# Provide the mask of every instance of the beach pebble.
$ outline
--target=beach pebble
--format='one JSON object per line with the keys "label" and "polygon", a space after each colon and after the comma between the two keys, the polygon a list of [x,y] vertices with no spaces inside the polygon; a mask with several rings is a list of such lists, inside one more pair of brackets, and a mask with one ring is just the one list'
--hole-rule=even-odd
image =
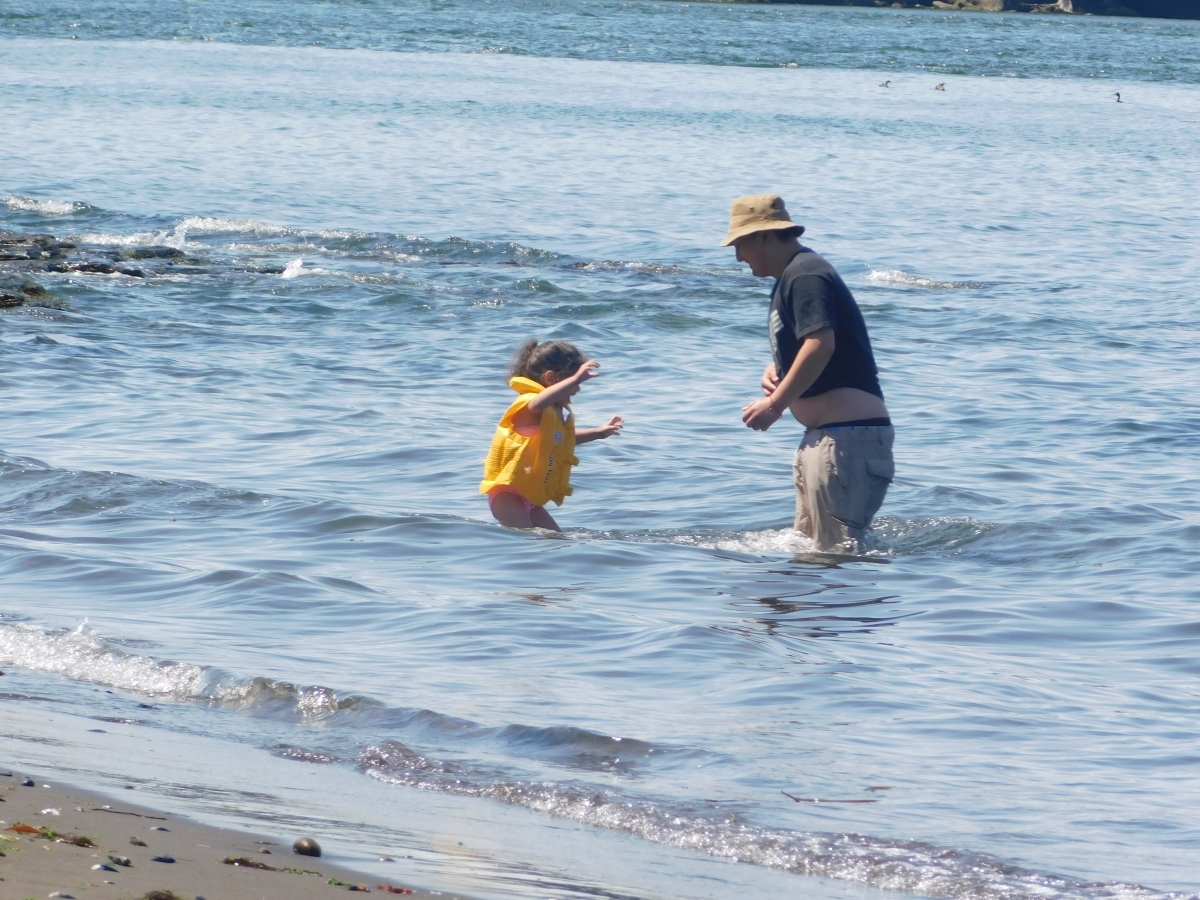
{"label": "beach pebble", "polygon": [[130,844],[136,846],[140,847],[144,847],[148,846],[145,842],[135,836],[130,838]]}
{"label": "beach pebble", "polygon": [[35,782],[27,777],[21,781],[22,786],[31,787],[35,786]]}
{"label": "beach pebble", "polygon": [[97,863],[91,867],[93,870],[114,872],[118,871],[113,867],[103,863]]}
{"label": "beach pebble", "polygon": [[56,891],[48,895],[51,900],[74,900],[74,896],[66,892]]}
{"label": "beach pebble", "polygon": [[108,857],[109,861],[119,866],[128,867],[132,867],[132,862],[128,857],[110,854]]}
{"label": "beach pebble", "polygon": [[321,849],[316,840],[308,837],[304,837],[295,841],[293,848],[294,853],[301,855],[316,857],[321,857]]}
{"label": "beach pebble", "polygon": [[152,861],[171,864],[175,863],[177,861],[172,857],[166,854],[152,857]]}
{"label": "beach pebble", "polygon": [[166,828],[161,826],[151,826],[150,830],[155,831],[166,832],[170,830]]}
{"label": "beach pebble", "polygon": [[271,851],[265,848],[259,848],[258,853],[262,854],[271,855]]}

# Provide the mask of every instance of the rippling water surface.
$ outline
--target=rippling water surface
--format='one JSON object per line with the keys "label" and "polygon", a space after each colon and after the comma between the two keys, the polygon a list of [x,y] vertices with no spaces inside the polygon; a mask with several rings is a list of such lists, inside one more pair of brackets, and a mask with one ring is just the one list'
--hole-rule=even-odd
{"label": "rippling water surface", "polygon": [[[205,816],[320,824],[348,859],[385,851],[399,858],[388,876],[495,897],[875,896],[880,889],[941,898],[1166,898],[1200,891],[1200,761],[1198,372],[1200,120],[1194,23],[683,4],[577,2],[506,10],[499,4],[233,4],[46,6],[0,13],[0,227],[67,236],[95,258],[127,260],[145,275],[38,274],[56,301],[0,312],[0,713],[0,744],[13,764],[54,766],[86,783],[129,784]],[[865,311],[897,431],[898,477],[877,524],[877,549],[861,559],[814,554],[790,529],[792,422],[755,435],[738,418],[766,360],[766,290],[715,245],[733,195],[766,188],[784,193],[813,246],[839,265]],[[476,492],[481,458],[508,395],[503,366],[528,335],[574,340],[604,366],[575,403],[584,424],[623,414],[621,437],[582,448],[561,536],[501,530]],[[979,43],[993,52],[986,65],[950,53]]]}

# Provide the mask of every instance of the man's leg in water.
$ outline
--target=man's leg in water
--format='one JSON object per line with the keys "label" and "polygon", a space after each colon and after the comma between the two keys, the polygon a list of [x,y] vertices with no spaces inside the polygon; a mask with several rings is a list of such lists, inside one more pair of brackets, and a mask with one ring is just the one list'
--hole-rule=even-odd
{"label": "man's leg in water", "polygon": [[894,431],[891,426],[866,426],[832,430],[809,429],[797,453],[794,470],[797,493],[797,530],[811,538],[818,550],[826,551],[844,547],[848,541],[861,542],[883,501],[894,474],[892,447]]}
{"label": "man's leg in water", "polygon": [[812,519],[812,511],[810,505],[805,483],[802,456],[804,448],[802,444],[795,452],[793,464],[793,476],[796,493],[796,511],[794,525],[794,530],[806,537],[813,540]]}

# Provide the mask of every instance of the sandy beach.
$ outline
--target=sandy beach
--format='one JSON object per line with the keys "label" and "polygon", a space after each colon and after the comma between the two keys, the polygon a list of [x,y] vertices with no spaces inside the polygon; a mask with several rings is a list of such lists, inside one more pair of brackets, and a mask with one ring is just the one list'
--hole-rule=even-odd
{"label": "sandy beach", "polygon": [[293,842],[304,835],[258,835],[201,825],[187,818],[109,799],[97,793],[35,778],[17,770],[0,767],[0,895],[7,900],[30,898],[111,898],[115,900],[200,900],[303,900],[329,897],[348,891],[451,900],[458,895],[423,890],[353,872],[292,851]]}

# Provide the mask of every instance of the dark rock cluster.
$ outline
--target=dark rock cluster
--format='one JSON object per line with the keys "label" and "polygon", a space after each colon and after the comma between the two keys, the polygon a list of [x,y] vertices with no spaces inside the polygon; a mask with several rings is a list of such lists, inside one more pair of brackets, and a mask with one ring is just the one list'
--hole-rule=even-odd
{"label": "dark rock cluster", "polygon": [[[24,306],[62,307],[62,303],[32,277],[39,272],[120,275],[143,279],[154,272],[148,270],[146,260],[169,265],[185,255],[179,249],[163,246],[146,246],[115,249],[80,246],[73,242],[59,239],[52,235],[0,230],[0,309]],[[141,265],[131,265],[130,261],[138,261]]]}

